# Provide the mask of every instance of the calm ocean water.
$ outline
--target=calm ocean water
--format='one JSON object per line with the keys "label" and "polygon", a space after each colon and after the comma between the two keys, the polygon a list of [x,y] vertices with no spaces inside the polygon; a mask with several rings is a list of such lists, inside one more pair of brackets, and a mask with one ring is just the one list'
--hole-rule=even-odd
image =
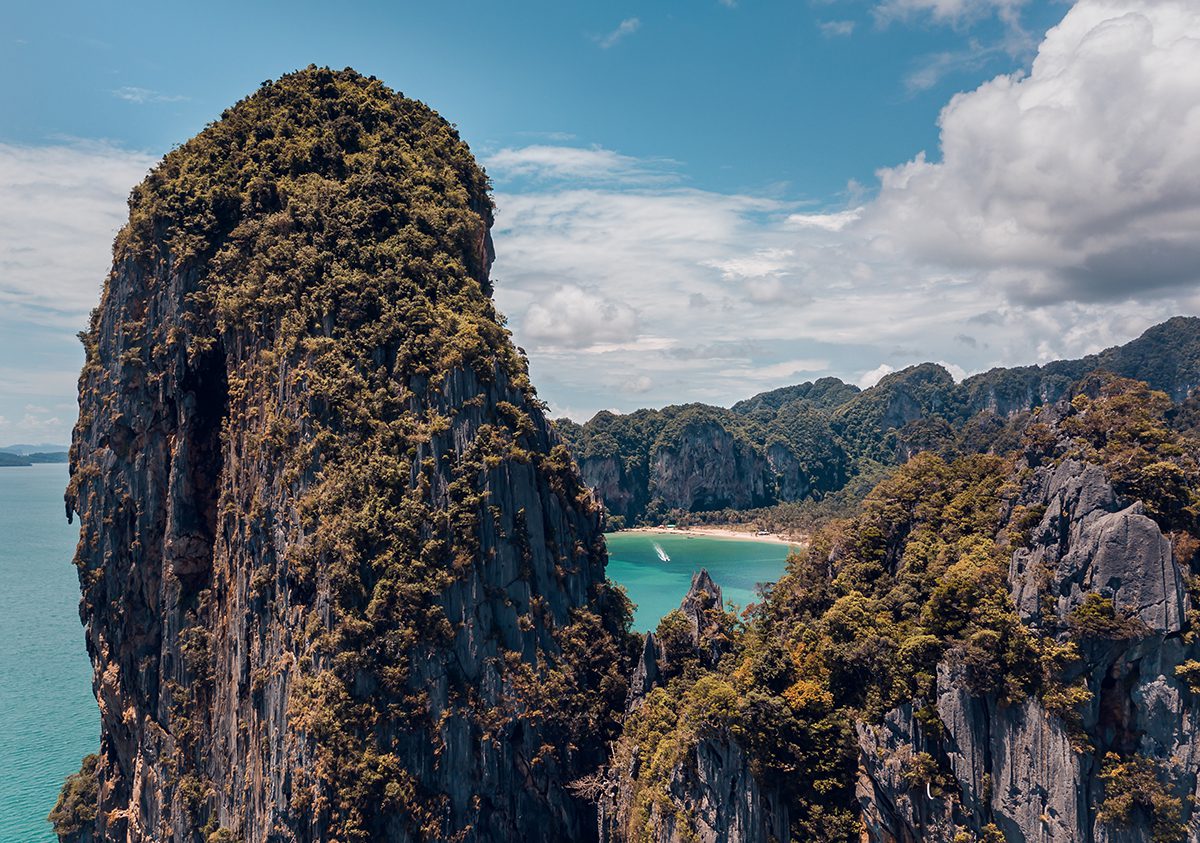
{"label": "calm ocean water", "polygon": [[689,588],[692,574],[705,567],[722,590],[724,598],[741,606],[757,600],[756,587],[759,582],[773,582],[782,575],[789,550],[787,545],[747,540],[630,532],[620,532],[606,535],[609,554],[608,577],[624,587],[636,606],[634,630],[646,631],[654,628],[662,616],[676,608]]}
{"label": "calm ocean water", "polygon": [[99,715],[91,689],[91,673],[77,608],[80,593],[72,560],[79,524],[69,525],[64,518],[62,495],[68,476],[66,465],[45,464],[28,467],[0,467],[0,840],[4,843],[36,843],[57,841],[45,817],[54,804],[64,777],[78,769],[81,758],[98,747]]}
{"label": "calm ocean water", "polygon": [[[52,843],[56,840],[46,819],[65,776],[78,769],[80,758],[98,747],[98,713],[91,689],[91,672],[77,611],[79,593],[72,560],[78,525],[68,525],[63,514],[62,493],[68,478],[64,464],[0,469],[0,807],[0,843]],[[660,617],[678,606],[695,571],[705,566],[724,592],[725,598],[741,605],[754,601],[756,584],[780,577],[788,551],[787,546],[753,541],[619,532],[608,536],[610,578],[623,585],[637,605],[634,628],[642,632],[655,627]]]}

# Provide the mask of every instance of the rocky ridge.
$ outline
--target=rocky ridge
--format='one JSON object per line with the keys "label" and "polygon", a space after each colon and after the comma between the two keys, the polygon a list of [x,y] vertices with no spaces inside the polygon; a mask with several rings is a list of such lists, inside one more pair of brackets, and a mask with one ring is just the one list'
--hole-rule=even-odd
{"label": "rocky ridge", "polygon": [[[617,743],[606,777],[596,788],[600,814],[601,839],[621,840],[680,841],[763,843],[789,838],[787,809],[772,788],[760,784],[737,737],[719,727],[688,734],[686,744],[670,748],[661,742],[650,751],[647,743],[627,734]],[[636,689],[627,703],[627,718],[646,705],[646,697],[684,671],[683,662],[687,660],[712,668],[731,645],[718,620],[722,604],[721,590],[703,568],[695,574],[680,607],[682,638],[674,649],[674,664],[659,648],[653,633],[646,636],[644,654],[635,669],[632,687]]]}
{"label": "rocky ridge", "polygon": [[853,475],[872,463],[897,464],[924,450],[970,452],[997,447],[998,452],[1014,444],[1012,426],[1036,408],[1053,405],[1086,373],[1099,369],[1145,381],[1181,403],[1200,382],[1200,319],[1177,317],[1150,329],[1135,341],[1077,360],[1056,361],[1042,365],[991,370],[956,383],[943,367],[929,362],[890,374],[865,391],[834,378],[777,389],[737,403],[729,410],[697,404],[638,411],[624,416],[603,411],[583,425],[566,420],[556,422],[576,453],[585,482],[595,490],[608,512],[628,523],[664,518],[672,511],[744,510],[777,503],[819,498],[842,489]]}

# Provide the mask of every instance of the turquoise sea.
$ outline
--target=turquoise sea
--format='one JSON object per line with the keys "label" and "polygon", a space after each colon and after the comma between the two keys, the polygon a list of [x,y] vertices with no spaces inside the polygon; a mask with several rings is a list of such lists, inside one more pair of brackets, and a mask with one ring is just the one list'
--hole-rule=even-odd
{"label": "turquoise sea", "polygon": [[[0,469],[0,843],[52,843],[56,840],[45,817],[52,808],[64,777],[78,769],[81,758],[98,747],[98,713],[91,689],[91,672],[78,615],[78,584],[72,560],[78,527],[65,522],[62,495],[68,476],[65,464]],[[637,607],[634,626],[638,631],[653,629],[662,615],[678,607],[694,572],[704,566],[723,589],[725,598],[743,606],[756,599],[756,584],[779,578],[789,549],[782,544],[708,537],[624,532],[607,535],[610,578],[624,586]]]}
{"label": "turquoise sea", "polygon": [[7,843],[36,843],[57,841],[45,817],[53,806],[64,777],[77,770],[82,757],[98,748],[99,714],[91,689],[91,671],[78,614],[79,588],[72,560],[79,524],[69,525],[64,517],[63,493],[68,477],[66,464],[41,464],[28,467],[0,467],[0,841]]}
{"label": "turquoise sea", "polygon": [[757,584],[776,581],[783,572],[789,549],[787,545],[760,541],[631,531],[606,534],[609,556],[608,577],[625,587],[629,596],[637,606],[633,628],[638,631],[653,630],[663,615],[677,608],[690,585],[692,573],[705,567],[722,590],[724,599],[742,607],[757,600]]}

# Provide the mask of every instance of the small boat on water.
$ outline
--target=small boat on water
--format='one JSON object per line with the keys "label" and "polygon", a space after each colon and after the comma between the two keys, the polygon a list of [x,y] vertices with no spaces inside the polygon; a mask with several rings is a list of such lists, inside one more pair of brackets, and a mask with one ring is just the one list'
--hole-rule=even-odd
{"label": "small boat on water", "polygon": [[653,545],[655,551],[660,560],[665,563],[671,561],[669,556],[663,548],[656,541]]}

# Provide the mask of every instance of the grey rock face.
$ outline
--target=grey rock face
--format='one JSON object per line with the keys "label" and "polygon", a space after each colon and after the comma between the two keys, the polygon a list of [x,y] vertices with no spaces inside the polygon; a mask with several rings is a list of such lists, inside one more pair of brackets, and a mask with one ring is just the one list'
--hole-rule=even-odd
{"label": "grey rock face", "polygon": [[674,811],[664,811],[654,818],[657,831],[650,839],[664,843],[695,839],[703,843],[768,843],[787,839],[787,811],[772,810],[751,773],[748,760],[736,741],[728,739],[701,739],[693,749],[694,755],[673,768],[669,789],[672,804],[679,807],[691,821],[686,832]]}
{"label": "grey rock face", "polygon": [[1007,370],[1007,377],[993,378],[982,376],[965,380],[961,389],[966,393],[968,404],[972,412],[989,411],[1004,418],[1057,402],[1067,391],[1078,375],[1073,377],[1047,372],[1041,372],[1034,367],[1030,369],[1022,368]]}
{"label": "grey rock face", "polygon": [[712,420],[698,420],[687,425],[673,441],[656,446],[651,454],[649,486],[650,497],[660,499],[666,507],[697,511],[720,509],[728,507],[743,509],[764,505],[771,500],[769,484],[770,471],[765,459],[752,444],[740,439]]}
{"label": "grey rock face", "polygon": [[636,664],[630,680],[626,706],[626,711],[632,711],[643,703],[647,694],[660,683],[659,662],[660,654],[654,634],[651,632],[646,635],[642,653]]}
{"label": "grey rock face", "polygon": [[962,805],[978,827],[992,820],[1009,839],[1045,842],[1087,840],[1088,796],[1078,785],[1084,778],[1085,761],[1073,749],[1064,723],[1049,715],[1038,701],[1031,698],[1018,705],[998,706],[994,701],[971,697],[958,672],[942,664],[938,676],[938,713],[947,729],[946,752],[962,792]]}
{"label": "grey rock face", "polygon": [[[1128,827],[1102,823],[1097,813],[1104,794],[1100,768],[1106,752],[1155,758],[1166,790],[1181,798],[1197,795],[1200,748],[1200,718],[1194,698],[1175,675],[1175,669],[1198,652],[1180,638],[1188,601],[1169,542],[1139,504],[1123,505],[1098,467],[1066,460],[1055,468],[1035,470],[1018,502],[1027,507],[1046,507],[1025,548],[1014,551],[1009,570],[1009,591],[1028,624],[1044,624],[1043,609],[1049,610],[1053,634],[1090,592],[1110,598],[1119,613],[1136,617],[1145,625],[1142,635],[1119,641],[1085,639],[1079,643],[1083,662],[1065,681],[1085,678],[1093,699],[1081,708],[1077,735],[1033,697],[1005,706],[993,696],[973,696],[952,658],[938,667],[936,710],[946,732],[939,738],[926,737],[906,706],[891,712],[880,726],[858,728],[862,774],[859,791],[871,841],[944,840],[953,828],[976,834],[992,823],[1008,841],[1027,843],[1082,843],[1150,841],[1149,818],[1136,814]],[[951,770],[958,786],[947,802],[917,798],[901,775],[905,754],[924,750]],[[1191,840],[1200,840],[1200,819],[1185,800],[1183,812]]]}
{"label": "grey rock face", "polygon": [[[670,769],[665,788],[669,806],[664,808],[659,799],[651,799],[647,814],[637,814],[636,807],[646,760],[639,756],[639,747],[622,737],[606,779],[598,788],[601,838],[615,841],[647,840],[659,843],[698,841],[705,843],[768,843],[788,840],[789,823],[787,809],[773,789],[761,786],[754,776],[748,758],[734,736],[726,733],[698,738]],[[719,629],[712,614],[721,607],[721,590],[704,569],[696,573],[679,609],[688,620],[691,641],[702,664],[714,665],[728,643],[716,635]],[[654,635],[649,633],[631,681],[627,716],[638,709],[659,681],[658,648]]]}
{"label": "grey rock face", "polygon": [[766,447],[766,458],[775,476],[776,496],[780,501],[792,501],[804,499],[812,491],[812,487],[802,465],[790,448],[785,444],[776,442]]}
{"label": "grey rock face", "polygon": [[625,467],[619,455],[599,457],[587,457],[579,460],[579,468],[585,483],[593,489],[610,514],[630,518],[642,512],[647,504],[647,477],[643,466],[640,477],[633,476]]}
{"label": "grey rock face", "polygon": [[856,729],[860,752],[860,767],[856,788],[866,834],[872,840],[890,843],[907,843],[952,841],[957,827],[955,804],[940,788],[935,793],[930,783],[912,778],[915,757],[931,748],[915,718],[910,704],[891,711],[877,724],[857,723]]}
{"label": "grey rock face", "polygon": [[1046,507],[1043,517],[1031,535],[1031,547],[1015,551],[1009,568],[1012,596],[1025,621],[1038,624],[1044,597],[1050,600],[1058,620],[1063,622],[1090,592],[1112,599],[1117,612],[1138,617],[1152,632],[1169,633],[1180,631],[1185,612],[1185,594],[1181,572],[1174,560],[1169,542],[1137,502],[1122,508],[1100,468],[1068,459],[1053,469],[1038,468],[1024,503]]}
{"label": "grey rock face", "polygon": [[692,642],[701,658],[701,663],[711,667],[715,665],[720,656],[727,648],[728,643],[722,634],[716,617],[723,609],[722,591],[704,568],[693,575],[689,590],[682,601],[680,609],[688,621]]}
{"label": "grey rock face", "polygon": [[[229,425],[227,440],[216,437],[227,409],[205,390],[224,384],[226,362],[236,372],[238,350],[202,363],[214,367],[194,372],[183,354],[154,381],[124,369],[121,356],[136,339],[110,329],[109,319],[127,308],[148,308],[164,330],[175,323],[196,277],[171,275],[149,284],[134,268],[122,268],[112,284],[99,328],[100,368],[85,381],[85,395],[110,396],[112,404],[80,402],[98,418],[76,435],[78,496],[70,505],[80,514],[84,539],[79,550],[83,605],[102,723],[102,806],[95,835],[97,840],[192,840],[192,822],[172,766],[181,746],[169,715],[180,688],[197,688],[201,733],[189,733],[201,774],[214,783],[211,816],[246,841],[326,839],[320,820],[294,813],[292,795],[315,777],[309,739],[294,726],[296,688],[309,647],[294,591],[282,585],[287,563],[307,539],[296,506],[313,476],[285,480],[281,463],[264,462],[251,443],[255,432]],[[421,784],[444,800],[447,829],[469,828],[468,840],[585,838],[595,828],[591,809],[564,790],[568,773],[551,764],[528,770],[542,742],[538,729],[510,719],[503,742],[483,739],[461,694],[469,686],[480,706],[499,708],[512,690],[497,668],[507,654],[531,661],[556,648],[548,629],[566,624],[605,574],[598,513],[573,496],[557,494],[534,464],[505,463],[489,471],[485,481],[493,513],[479,519],[479,558],[444,591],[441,601],[453,635],[445,647],[415,647],[396,658],[413,666],[411,686],[427,695],[433,738],[426,725],[397,721],[378,725]],[[458,370],[431,388],[414,381],[414,413],[436,412],[452,418],[447,428],[420,446],[415,466],[427,455],[446,468],[430,485],[432,499],[444,498],[454,465],[505,402],[520,407],[524,398],[499,372],[486,384],[472,371]],[[285,365],[276,389],[255,397],[281,416],[316,411],[287,379]],[[546,421],[532,409],[536,447],[545,453],[556,441]],[[412,832],[398,824],[378,839],[408,840]],[[199,589],[206,590],[207,611],[198,617],[193,606]],[[318,611],[329,600],[326,586],[312,595]]]}

